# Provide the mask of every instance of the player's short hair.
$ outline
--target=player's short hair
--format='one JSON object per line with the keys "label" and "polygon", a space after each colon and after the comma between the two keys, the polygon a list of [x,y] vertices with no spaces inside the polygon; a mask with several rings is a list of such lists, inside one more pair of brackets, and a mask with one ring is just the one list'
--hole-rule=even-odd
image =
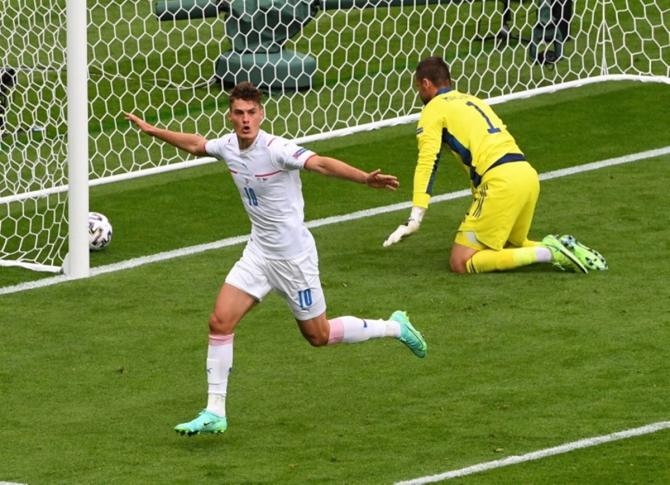
{"label": "player's short hair", "polygon": [[451,79],[449,67],[441,57],[431,56],[420,61],[416,68],[415,74],[417,79],[428,79],[436,86],[442,86],[451,83]]}
{"label": "player's short hair", "polygon": [[231,108],[234,101],[238,99],[257,103],[260,106],[262,106],[262,92],[250,82],[241,82],[232,89],[229,95],[229,108]]}

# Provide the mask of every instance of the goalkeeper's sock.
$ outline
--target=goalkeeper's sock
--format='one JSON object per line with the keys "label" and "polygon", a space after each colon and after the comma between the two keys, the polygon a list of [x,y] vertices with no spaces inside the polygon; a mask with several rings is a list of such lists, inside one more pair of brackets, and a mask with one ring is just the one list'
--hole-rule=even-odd
{"label": "goalkeeper's sock", "polygon": [[542,246],[532,245],[522,247],[516,248],[509,248],[496,251],[487,249],[479,251],[472,256],[468,261],[466,266],[468,273],[481,273],[497,271],[505,271],[521,267],[540,262],[551,262],[551,252],[546,248]]}
{"label": "goalkeeper's sock", "polygon": [[208,400],[206,409],[221,417],[226,416],[225,404],[227,389],[228,376],[232,368],[233,354],[233,344],[234,334],[228,335],[218,335],[210,334],[207,357],[207,363]]}
{"label": "goalkeeper's sock", "polygon": [[374,338],[392,337],[396,338],[400,336],[400,327],[399,323],[393,320],[377,320],[363,319],[352,316],[342,316],[337,318],[329,320],[330,327],[328,345],[340,343],[351,343],[362,342]]}
{"label": "goalkeeper's sock", "polygon": [[543,244],[539,241],[532,240],[528,239],[526,239],[521,245],[520,247],[532,247],[543,246]]}

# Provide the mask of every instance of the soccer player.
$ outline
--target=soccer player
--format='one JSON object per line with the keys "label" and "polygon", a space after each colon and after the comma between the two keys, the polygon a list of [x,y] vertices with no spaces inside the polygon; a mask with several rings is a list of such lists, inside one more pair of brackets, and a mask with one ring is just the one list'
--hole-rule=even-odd
{"label": "soccer player", "polygon": [[230,270],[218,295],[209,322],[209,341],[206,364],[208,388],[207,407],[194,419],[176,426],[174,430],[183,435],[224,432],[227,428],[226,401],[228,376],[232,366],[235,327],[246,314],[272,290],[277,291],[285,300],[293,313],[302,334],[312,346],[362,342],[374,338],[393,337],[404,343],[417,357],[425,357],[428,345],[403,311],[394,311],[389,319],[365,319],[353,316],[343,316],[327,319],[326,304],[319,276],[318,259],[315,241],[304,223],[303,200],[299,170],[307,170],[356,182],[373,188],[395,190],[399,184],[395,176],[384,174],[377,170],[367,173],[336,159],[319,155],[288,140],[269,134],[259,128],[264,116],[261,92],[249,82],[236,85],[230,94],[228,118],[235,132],[210,141],[200,135],[175,132],[155,127],[132,114],[126,113],[126,117],[142,131],[196,156],[209,155],[224,161],[238,190],[251,223],[251,234],[242,256]]}
{"label": "soccer player", "polygon": [[580,243],[572,236],[547,235],[541,242],[530,241],[528,236],[539,192],[539,180],[538,176],[499,117],[482,100],[454,89],[447,64],[440,57],[428,57],[418,64],[414,79],[418,94],[425,105],[421,114],[416,132],[419,153],[413,181],[413,205],[408,221],[397,228],[382,244],[387,248],[418,230],[429,204],[442,148],[445,144],[462,163],[471,181],[473,201],[456,234],[450,257],[451,271],[459,273],[478,273],[509,270],[535,263],[552,263],[561,270],[585,273],[590,270],[603,270],[607,268],[606,260],[597,252]]}

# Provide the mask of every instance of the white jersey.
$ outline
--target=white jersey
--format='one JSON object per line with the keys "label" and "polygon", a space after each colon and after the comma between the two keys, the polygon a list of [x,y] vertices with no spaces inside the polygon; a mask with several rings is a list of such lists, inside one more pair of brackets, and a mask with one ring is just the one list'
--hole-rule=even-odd
{"label": "white jersey", "polygon": [[246,211],[252,223],[249,245],[260,251],[268,259],[288,259],[304,253],[314,246],[314,239],[304,224],[304,204],[299,170],[304,168],[304,164],[314,153],[288,140],[271,135],[261,130],[252,145],[248,149],[240,150],[237,136],[233,133],[217,139],[208,141],[205,147],[208,154],[225,162],[239,191]]}

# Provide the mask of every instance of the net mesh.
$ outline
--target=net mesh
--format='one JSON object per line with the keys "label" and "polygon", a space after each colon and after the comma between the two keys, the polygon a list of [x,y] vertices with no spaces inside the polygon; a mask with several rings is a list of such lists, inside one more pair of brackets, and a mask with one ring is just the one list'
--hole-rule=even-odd
{"label": "net mesh", "polygon": [[59,193],[47,198],[41,192],[67,183],[66,156],[66,103],[64,2],[22,2],[8,1],[0,5],[0,201],[0,264],[33,264],[60,265],[66,253],[67,228],[66,193]]}

